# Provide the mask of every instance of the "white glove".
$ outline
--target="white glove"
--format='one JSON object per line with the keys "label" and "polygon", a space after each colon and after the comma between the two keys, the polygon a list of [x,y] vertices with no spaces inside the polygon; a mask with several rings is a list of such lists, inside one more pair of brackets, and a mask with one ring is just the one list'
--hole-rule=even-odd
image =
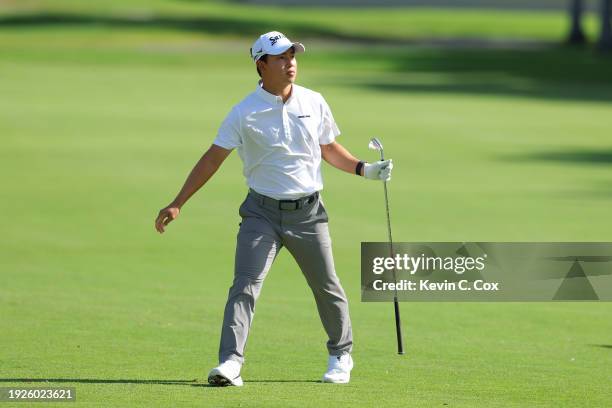
{"label": "white glove", "polygon": [[389,181],[391,178],[391,171],[393,167],[393,164],[391,159],[388,160],[375,162],[376,163],[364,163],[364,177],[368,179],[377,180]]}

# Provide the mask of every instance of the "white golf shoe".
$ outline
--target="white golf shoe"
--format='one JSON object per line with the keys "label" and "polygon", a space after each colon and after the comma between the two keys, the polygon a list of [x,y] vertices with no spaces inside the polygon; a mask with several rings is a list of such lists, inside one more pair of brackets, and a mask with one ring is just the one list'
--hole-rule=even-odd
{"label": "white golf shoe", "polygon": [[211,370],[208,376],[208,381],[211,386],[243,386],[243,381],[240,375],[241,364],[233,360],[228,360]]}
{"label": "white golf shoe", "polygon": [[350,354],[343,354],[340,356],[329,356],[328,364],[328,368],[322,379],[322,382],[327,383],[348,383],[350,380],[350,373],[353,367],[353,362],[352,358]]}

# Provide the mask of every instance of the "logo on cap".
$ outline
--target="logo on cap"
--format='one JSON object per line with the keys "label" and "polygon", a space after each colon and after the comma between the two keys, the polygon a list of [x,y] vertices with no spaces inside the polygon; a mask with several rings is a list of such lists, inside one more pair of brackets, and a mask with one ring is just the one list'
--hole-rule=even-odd
{"label": "logo on cap", "polygon": [[271,46],[274,46],[279,39],[283,38],[283,36],[281,35],[277,35],[273,37],[270,37],[269,39],[271,43]]}

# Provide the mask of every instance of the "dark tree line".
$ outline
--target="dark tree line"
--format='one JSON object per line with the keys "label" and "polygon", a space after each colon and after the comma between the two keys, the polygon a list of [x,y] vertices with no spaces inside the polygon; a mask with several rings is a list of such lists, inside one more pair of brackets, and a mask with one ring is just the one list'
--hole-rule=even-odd
{"label": "dark tree line", "polygon": [[[568,37],[568,43],[577,45],[584,44],[588,41],[587,40],[582,24],[582,17],[584,13],[585,5],[584,0],[570,0],[569,6],[571,19],[570,31]],[[612,31],[611,24],[612,0],[600,0],[600,8],[599,12],[600,20],[600,29],[599,38],[597,42],[599,48],[608,51],[612,50]]]}

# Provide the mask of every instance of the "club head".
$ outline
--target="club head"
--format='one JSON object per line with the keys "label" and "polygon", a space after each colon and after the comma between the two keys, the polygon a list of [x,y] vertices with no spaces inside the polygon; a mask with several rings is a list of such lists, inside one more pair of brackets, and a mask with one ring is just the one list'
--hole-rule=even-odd
{"label": "club head", "polygon": [[381,142],[378,138],[372,138],[369,143],[369,148],[380,152],[380,159],[384,161],[384,157],[383,146]]}
{"label": "club head", "polygon": [[372,138],[369,143],[369,149],[380,151],[382,151],[383,150],[383,146],[381,142],[378,138]]}

